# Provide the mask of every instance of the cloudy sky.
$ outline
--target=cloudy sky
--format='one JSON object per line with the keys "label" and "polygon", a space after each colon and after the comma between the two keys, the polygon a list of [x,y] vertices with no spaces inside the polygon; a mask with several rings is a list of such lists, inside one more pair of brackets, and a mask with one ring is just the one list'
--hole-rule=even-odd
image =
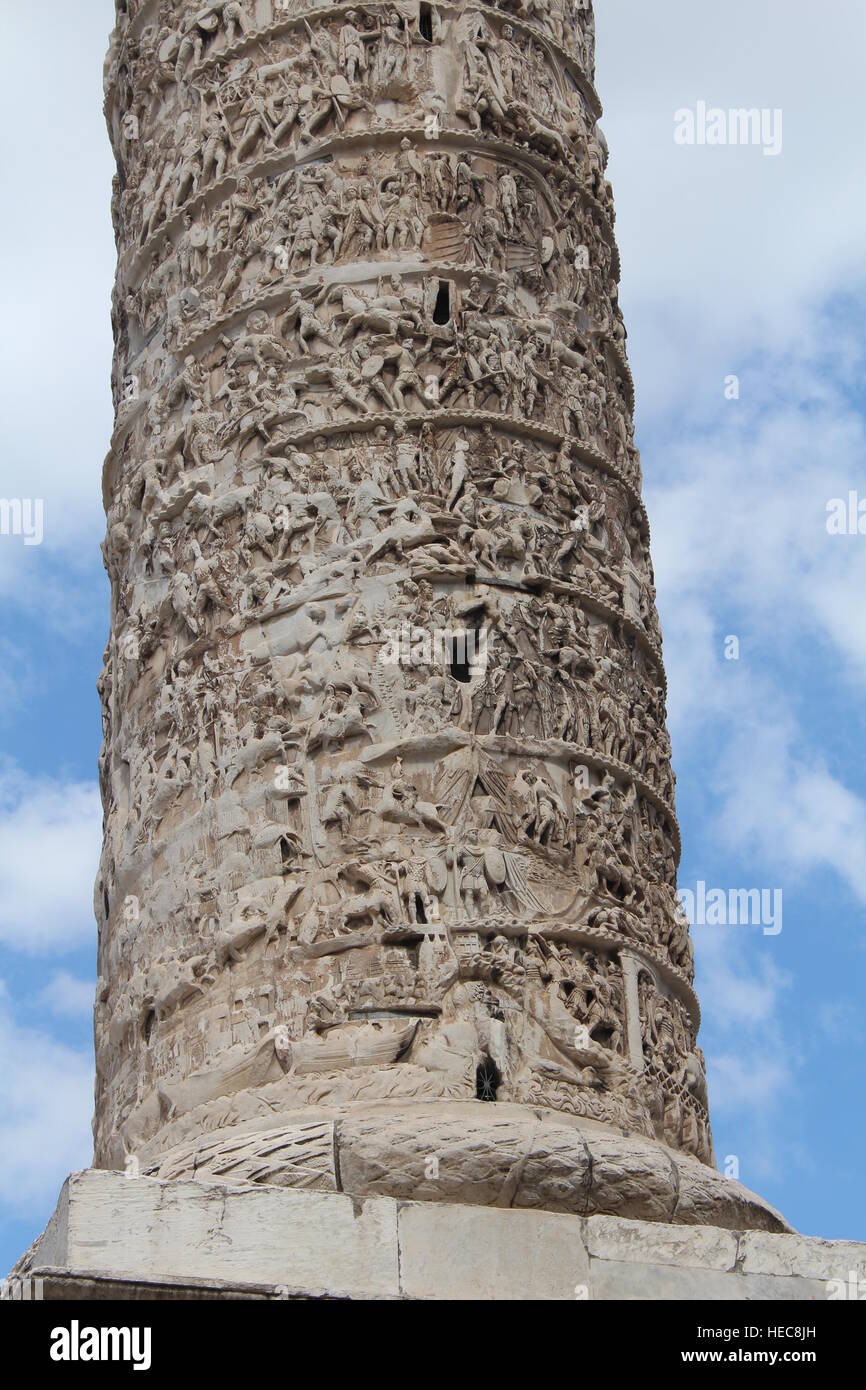
{"label": "cloudy sky", "polygon": [[[598,79],[616,197],[622,285],[670,689],[670,712],[684,848],[680,887],[782,890],[782,930],[710,925],[695,930],[717,1156],[807,1233],[866,1240],[863,1191],[866,956],[866,776],[864,770],[866,536],[828,534],[827,502],[865,491],[866,197],[860,154],[865,11],[861,0],[837,0],[821,10],[783,0],[733,0],[719,8],[682,0],[603,0],[598,9]],[[1,497],[44,498],[44,544],[0,535],[0,1268],[6,1269],[45,1223],[67,1171],[89,1164],[92,1097],[91,1007],[95,960],[92,892],[101,835],[95,770],[101,729],[95,686],[107,633],[108,594],[101,564],[100,472],[111,428],[109,300],[114,258],[109,212],[111,161],[101,115],[101,69],[113,12],[111,0],[1,7],[0,161],[6,193],[0,235],[3,277]],[[705,107],[781,111],[782,148],[675,143],[676,114]]]}

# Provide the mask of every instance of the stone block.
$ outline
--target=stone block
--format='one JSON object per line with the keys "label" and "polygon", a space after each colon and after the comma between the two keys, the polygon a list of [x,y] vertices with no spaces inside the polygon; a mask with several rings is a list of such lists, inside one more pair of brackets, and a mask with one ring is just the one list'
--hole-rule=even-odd
{"label": "stone block", "polygon": [[69,1177],[63,1202],[66,1214],[58,1220],[43,1253],[37,1246],[36,1262],[114,1276],[183,1279],[221,1280],[360,1295],[398,1295],[396,1204],[385,1198],[369,1204],[343,1195],[201,1182],[168,1182],[147,1178],[130,1180],[119,1174],[92,1170]]}
{"label": "stone block", "polygon": [[411,1298],[473,1300],[575,1300],[577,1290],[587,1289],[589,1266],[580,1219],[554,1213],[420,1204],[401,1205],[398,1222],[402,1292]]}
{"label": "stone block", "polygon": [[832,1280],[847,1280],[852,1271],[858,1280],[866,1280],[866,1244],[799,1236],[782,1236],[750,1230],[740,1237],[740,1266],[744,1274],[760,1274],[827,1281]]}
{"label": "stone block", "polygon": [[712,1227],[653,1224],[594,1215],[586,1221],[587,1249],[592,1258],[632,1263],[735,1272],[738,1244],[736,1233]]}

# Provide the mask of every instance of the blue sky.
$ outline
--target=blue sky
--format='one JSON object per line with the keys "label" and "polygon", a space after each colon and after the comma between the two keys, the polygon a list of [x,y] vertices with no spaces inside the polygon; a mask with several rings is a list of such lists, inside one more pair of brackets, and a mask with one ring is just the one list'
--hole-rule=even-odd
{"label": "blue sky", "polygon": [[[718,1161],[736,1157],[741,1180],[777,1205],[803,1233],[866,1240],[863,1190],[866,955],[866,775],[864,768],[866,536],[828,536],[826,502],[855,490],[866,500],[866,262],[866,194],[860,168],[862,64],[866,17],[860,0],[842,0],[804,24],[786,0],[732,0],[724,7],[695,6],[692,0],[609,0],[598,7],[598,79],[616,197],[622,285],[670,690],[669,706],[684,847],[680,887],[782,889],[784,929],[776,936],[746,925],[696,928],[697,972]],[[99,478],[111,428],[109,301],[114,255],[109,213],[111,162],[101,116],[101,68],[114,9],[109,0],[46,4],[6,8],[0,20],[0,162],[7,191],[0,234],[4,287],[0,496],[44,498],[45,543],[0,536],[0,1267],[7,1268],[46,1222],[67,1171],[89,1164],[92,1097],[91,1011],[95,958],[92,894],[101,834],[95,771],[101,732],[95,685],[107,632],[108,595],[98,547],[104,531]],[[782,153],[767,158],[758,147],[677,146],[674,113],[698,105],[782,109]],[[739,638],[739,660],[725,660],[726,637]],[[725,399],[725,378],[739,377],[739,399]]]}

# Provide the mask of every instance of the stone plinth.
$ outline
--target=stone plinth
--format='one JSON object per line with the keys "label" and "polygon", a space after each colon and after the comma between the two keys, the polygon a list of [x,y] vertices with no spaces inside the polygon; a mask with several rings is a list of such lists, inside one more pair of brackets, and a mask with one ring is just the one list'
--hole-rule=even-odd
{"label": "stone plinth", "polygon": [[48,1228],[12,1273],[20,1279],[41,1279],[44,1298],[292,1299],[297,1298],[510,1300],[698,1299],[703,1300],[825,1300],[832,1294],[830,1282],[866,1279],[866,1245],[759,1232],[637,1221],[603,1215],[585,1217],[544,1211],[418,1202],[258,1186],[125,1178],[117,1173],[92,1170],[70,1176]]}

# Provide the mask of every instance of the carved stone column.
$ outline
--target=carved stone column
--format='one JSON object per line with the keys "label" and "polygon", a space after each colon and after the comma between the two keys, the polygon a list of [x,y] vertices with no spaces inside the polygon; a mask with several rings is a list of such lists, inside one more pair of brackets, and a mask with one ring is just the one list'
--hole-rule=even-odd
{"label": "carved stone column", "polygon": [[[107,66],[107,117],[118,164],[114,201],[119,260],[114,306],[116,424],[104,474],[113,623],[103,679],[105,844],[96,899],[100,936],[95,1139],[99,1166],[454,1201],[485,1202],[772,1226],[779,1218],[713,1171],[690,943],[675,902],[679,840],[665,721],[665,680],[617,282],[619,266],[593,70],[594,27],[589,4],[320,3],[127,3],[120,10]],[[630,1015],[622,951],[646,968],[646,1026]]]}

